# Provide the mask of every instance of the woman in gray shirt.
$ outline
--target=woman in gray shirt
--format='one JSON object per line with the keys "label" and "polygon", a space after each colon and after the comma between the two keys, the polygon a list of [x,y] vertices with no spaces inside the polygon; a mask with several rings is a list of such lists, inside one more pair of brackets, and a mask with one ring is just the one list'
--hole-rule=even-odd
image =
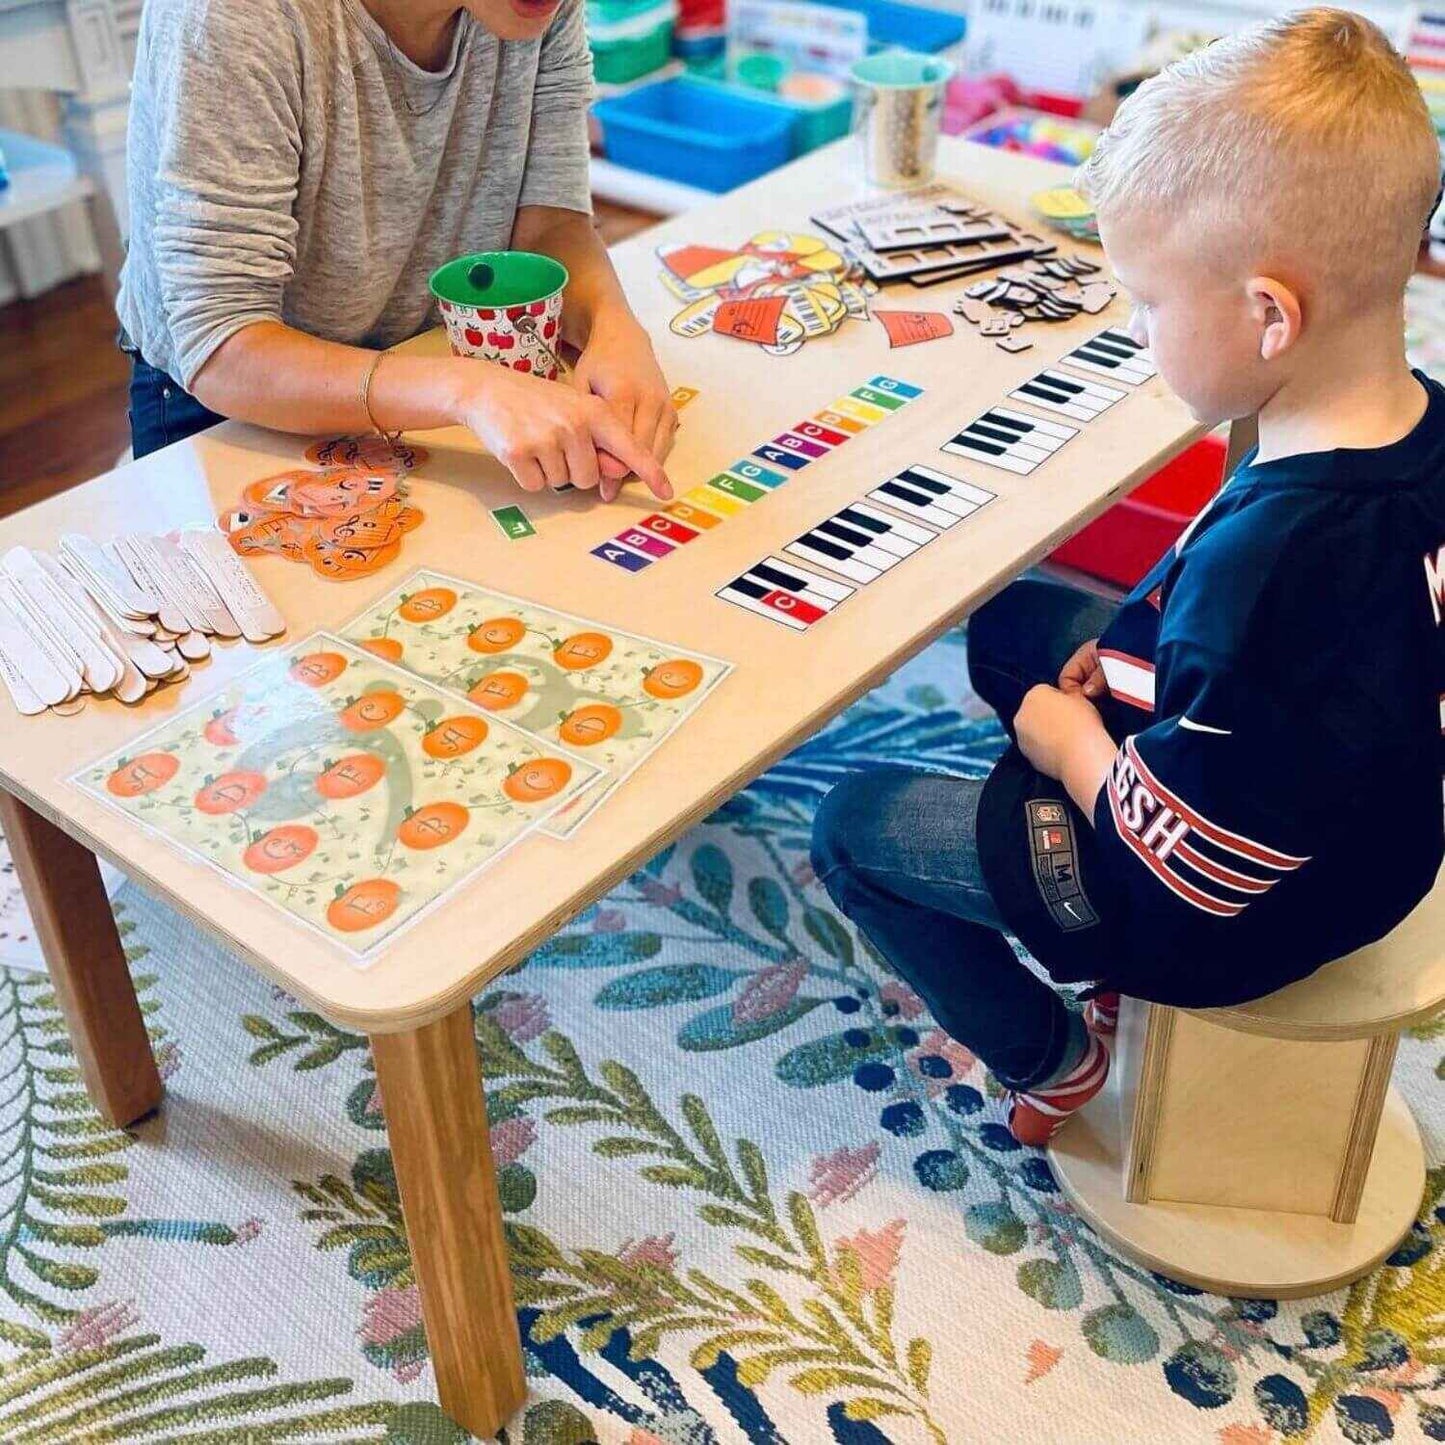
{"label": "woman in gray shirt", "polygon": [[[147,0],[140,33],[129,143],[131,238],[117,308],[133,354],[132,427],[138,456],[228,416],[302,434],[467,425],[528,491],[569,482],[614,497],[622,475],[635,470],[660,497],[671,493],[662,465],[677,426],[666,382],[591,222],[586,117],[592,79],[581,0],[201,0]],[[428,276],[443,262],[463,252],[511,248],[546,252],[569,268],[563,334],[582,350],[572,387],[469,360],[379,355],[432,320]]]}

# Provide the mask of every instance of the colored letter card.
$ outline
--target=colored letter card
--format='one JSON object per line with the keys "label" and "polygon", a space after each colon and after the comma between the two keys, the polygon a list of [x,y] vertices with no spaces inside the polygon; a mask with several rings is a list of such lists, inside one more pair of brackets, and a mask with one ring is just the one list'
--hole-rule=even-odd
{"label": "colored letter card", "polygon": [[606,781],[548,823],[546,832],[568,837],[609,793],[683,722],[730,669],[731,665],[428,571],[419,571],[342,630],[361,646],[382,649],[402,666],[433,683],[467,698],[492,716],[515,724],[548,748],[570,749],[604,770]]}
{"label": "colored letter card", "polygon": [[593,764],[456,698],[340,638],[318,632],[302,644],[267,657],[219,693],[161,723],[118,753],[83,768],[72,783],[280,908],[366,963],[391,938],[600,777]]}

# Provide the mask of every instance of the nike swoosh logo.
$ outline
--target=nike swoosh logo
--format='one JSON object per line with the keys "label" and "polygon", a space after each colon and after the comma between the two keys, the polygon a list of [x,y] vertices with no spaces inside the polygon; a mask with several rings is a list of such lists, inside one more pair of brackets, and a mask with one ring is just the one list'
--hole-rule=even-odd
{"label": "nike swoosh logo", "polygon": [[1079,916],[1071,903],[1065,901],[1063,906],[1070,916],[1077,919]]}

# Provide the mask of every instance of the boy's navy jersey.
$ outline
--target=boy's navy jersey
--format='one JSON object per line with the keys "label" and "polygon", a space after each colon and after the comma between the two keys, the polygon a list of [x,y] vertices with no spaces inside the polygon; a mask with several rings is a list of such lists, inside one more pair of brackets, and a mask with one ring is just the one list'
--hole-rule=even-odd
{"label": "boy's navy jersey", "polygon": [[[1441,791],[1445,744],[1445,389],[1421,377],[1428,394],[1426,414],[1407,438],[1386,448],[1307,454],[1264,463],[1248,458],[1193,526],[1128,597],[1098,645],[1110,693],[1100,711],[1120,750],[1090,820],[1013,753],[990,784],[979,841],[1001,910],[1035,953],[1061,978],[1104,977],[1130,994],[1183,1005],[1220,1005],[1257,997],[1389,932],[1432,887],[1445,844]],[[1067,846],[1066,884],[1082,889],[1076,898],[1056,883],[1051,848]],[[1052,841],[1039,807],[1067,809]]]}

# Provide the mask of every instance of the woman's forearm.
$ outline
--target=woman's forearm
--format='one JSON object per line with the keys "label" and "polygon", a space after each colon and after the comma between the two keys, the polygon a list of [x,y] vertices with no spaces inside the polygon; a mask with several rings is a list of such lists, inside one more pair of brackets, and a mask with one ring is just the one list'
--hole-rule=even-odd
{"label": "woman's forearm", "polygon": [[263,322],[245,328],[224,342],[197,375],[192,389],[203,405],[223,415],[285,431],[307,434],[368,431],[374,422],[389,431],[443,427],[462,420],[464,386],[475,385],[481,374],[475,361],[388,354],[372,378],[370,417],[362,398],[363,383],[377,357],[377,352],[319,340],[279,323]]}
{"label": "woman's forearm", "polygon": [[580,349],[588,343],[594,323],[608,314],[630,317],[631,313],[620,282],[590,216],[578,212],[530,205],[519,210],[511,242],[516,249],[536,251],[553,257],[567,267],[570,276],[563,318],[563,333],[567,340]]}

